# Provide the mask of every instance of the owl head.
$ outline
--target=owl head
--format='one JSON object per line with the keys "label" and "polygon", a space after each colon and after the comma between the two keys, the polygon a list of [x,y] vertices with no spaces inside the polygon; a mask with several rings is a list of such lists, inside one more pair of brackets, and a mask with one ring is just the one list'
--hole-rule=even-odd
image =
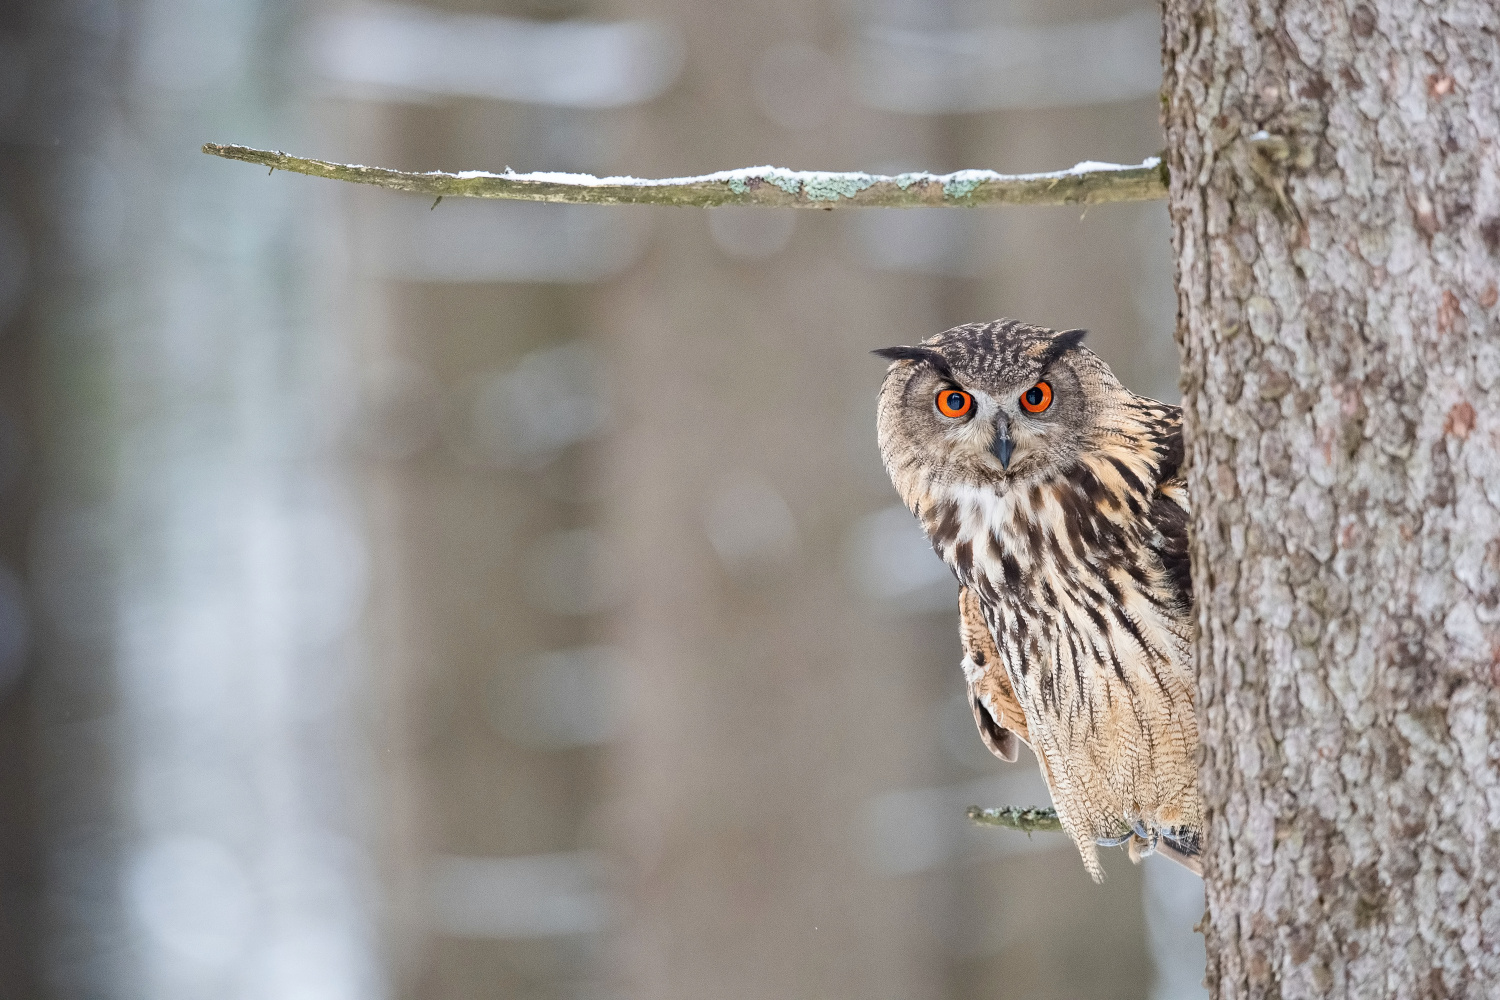
{"label": "owl head", "polygon": [[1115,401],[1129,395],[1099,358],[1080,345],[1085,330],[1056,331],[1005,320],[958,326],[916,345],[889,348],[873,352],[892,361],[880,391],[877,420],[879,448],[888,471],[908,505],[938,487],[964,484],[997,490],[1011,489],[1067,469],[1087,446],[1100,417]]}

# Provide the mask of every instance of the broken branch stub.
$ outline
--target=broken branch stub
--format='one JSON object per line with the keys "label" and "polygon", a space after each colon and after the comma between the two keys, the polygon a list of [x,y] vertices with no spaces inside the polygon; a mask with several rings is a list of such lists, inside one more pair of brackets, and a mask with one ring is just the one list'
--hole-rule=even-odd
{"label": "broken branch stub", "polygon": [[1012,806],[989,808],[970,806],[967,810],[967,817],[976,824],[994,826],[1026,832],[1062,832],[1062,826],[1054,808],[1025,808]]}

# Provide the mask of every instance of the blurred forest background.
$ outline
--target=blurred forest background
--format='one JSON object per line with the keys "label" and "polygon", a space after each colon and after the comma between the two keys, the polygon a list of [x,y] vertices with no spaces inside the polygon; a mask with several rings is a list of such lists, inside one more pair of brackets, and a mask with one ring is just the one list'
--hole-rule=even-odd
{"label": "blurred forest background", "polygon": [[1135,163],[1161,149],[1157,13],[1141,0],[754,0],[474,0],[407,6],[283,0],[10,0],[0,28],[0,998],[375,1000],[379,998],[1186,998],[1202,996],[1201,885],[1169,864],[1106,851],[1107,883],[1093,886],[1064,837],[970,828],[964,806],[1047,802],[1032,758],[1007,766],[984,751],[964,702],[952,582],[881,471],[872,426],[882,347],[997,315],[1092,331],[1088,342],[1137,391],[1176,400],[1171,261],[1164,204],[1055,209],[801,211],[608,208],[428,200],[262,171],[199,154],[206,140],[410,169],[547,169],[666,176],[761,164],[820,169],[1053,170],[1086,158]]}

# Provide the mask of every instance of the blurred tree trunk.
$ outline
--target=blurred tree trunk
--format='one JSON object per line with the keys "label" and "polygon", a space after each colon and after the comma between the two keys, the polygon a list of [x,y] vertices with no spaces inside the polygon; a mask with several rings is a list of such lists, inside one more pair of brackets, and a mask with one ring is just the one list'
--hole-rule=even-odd
{"label": "blurred tree trunk", "polygon": [[1500,989],[1500,706],[1500,394],[1500,340],[1496,314],[1500,242],[1500,10],[1492,0],[1242,3],[1238,0],[1165,0],[1165,94],[1190,473],[1195,509],[1203,786],[1210,822],[1206,865],[1209,983],[1217,997],[1494,997]]}
{"label": "blurred tree trunk", "polygon": [[[41,930],[43,852],[40,827],[44,806],[38,790],[37,735],[37,628],[30,599],[29,557],[38,504],[37,457],[43,409],[38,389],[43,325],[38,319],[40,290],[36,276],[47,265],[45,250],[57,227],[52,181],[56,163],[51,122],[25,114],[15,96],[23,87],[40,94],[63,75],[53,59],[33,58],[28,68],[14,69],[24,54],[45,52],[42,35],[47,5],[41,0],[13,0],[0,13],[0,149],[0,367],[0,763],[0,976],[0,1000],[41,996],[45,937]],[[53,109],[66,108],[72,96],[57,96]]]}

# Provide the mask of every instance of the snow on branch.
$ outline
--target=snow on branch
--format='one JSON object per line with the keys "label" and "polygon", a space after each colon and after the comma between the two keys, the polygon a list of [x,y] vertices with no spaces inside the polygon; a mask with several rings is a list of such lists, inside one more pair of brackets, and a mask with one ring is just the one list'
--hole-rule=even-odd
{"label": "snow on branch", "polygon": [[964,170],[942,175],[918,172],[887,176],[855,172],[795,171],[769,166],[737,169],[694,177],[654,179],[543,172],[407,172],[378,167],[341,164],[241,146],[208,143],[201,148],[204,153],[276,169],[439,197],[472,197],[589,204],[644,204],[705,207],[744,205],[830,209],[839,206],[882,207],[1091,204],[1165,199],[1167,188],[1166,166],[1156,156],[1134,166],[1086,162],[1062,171],[1007,176],[986,170]]}
{"label": "snow on branch", "polygon": [[1025,808],[1013,806],[986,808],[971,805],[967,810],[967,817],[977,824],[994,826],[1023,831],[1029,834],[1033,832],[1061,832],[1062,826],[1054,808]]}

